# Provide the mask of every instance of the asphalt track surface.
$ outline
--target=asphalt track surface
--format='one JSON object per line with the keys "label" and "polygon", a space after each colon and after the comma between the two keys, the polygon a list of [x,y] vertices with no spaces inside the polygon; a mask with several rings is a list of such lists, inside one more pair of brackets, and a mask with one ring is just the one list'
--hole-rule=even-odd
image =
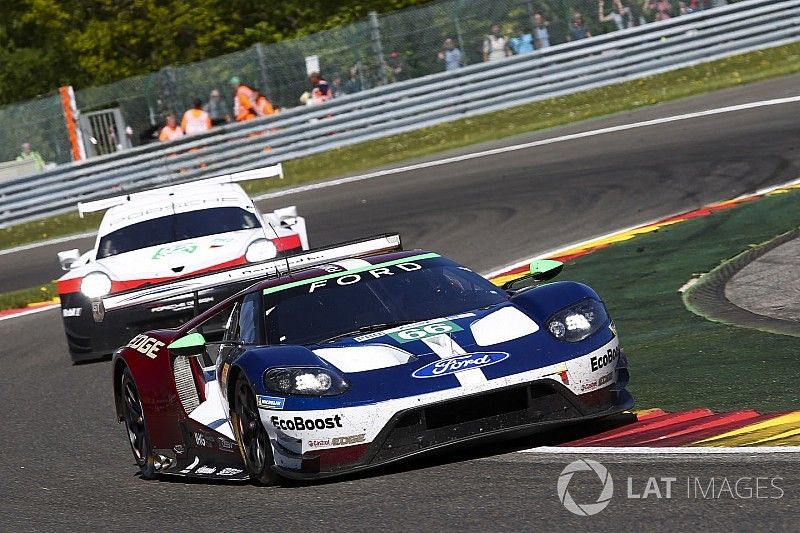
{"label": "asphalt track surface", "polygon": [[[618,456],[601,458],[616,482],[610,507],[592,517],[577,517],[563,509],[555,489],[558,475],[574,456],[516,453],[536,443],[531,440],[442,454],[371,474],[318,484],[263,489],[252,485],[171,481],[146,482],[138,478],[122,427],[114,422],[108,362],[71,366],[57,310],[0,322],[0,413],[0,531],[35,530],[247,530],[271,528],[282,530],[505,530],[573,528],[622,531],[700,529],[716,531],[796,530],[800,496],[800,466],[796,455],[747,455],[703,457]],[[259,205],[264,210],[295,202],[308,219],[311,242],[317,245],[375,232],[401,231],[407,246],[431,248],[484,271],[548,249],[800,176],[798,103],[616,133],[277,199]],[[505,142],[509,144],[606,126],[734,104],[797,94],[798,76],[627,113]],[[55,250],[71,247],[63,244],[0,257],[0,272],[27,287],[55,275]],[[633,493],[641,494],[649,477],[676,477],[672,498],[627,498],[627,478],[631,476]],[[724,492],[709,498],[686,493],[687,477],[706,487],[713,476],[718,486],[746,478],[735,498]],[[576,500],[589,501],[599,493],[598,481],[587,478],[570,485]],[[779,485],[748,498],[746,486]]]}

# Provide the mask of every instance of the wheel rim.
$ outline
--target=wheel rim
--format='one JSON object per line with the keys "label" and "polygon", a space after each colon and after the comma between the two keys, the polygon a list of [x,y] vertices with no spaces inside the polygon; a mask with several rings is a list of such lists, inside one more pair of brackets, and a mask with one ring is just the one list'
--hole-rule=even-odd
{"label": "wheel rim", "polygon": [[140,466],[146,463],[148,445],[143,408],[136,388],[132,381],[126,378],[123,382],[123,397],[124,415],[127,432],[133,453],[137,462]]}
{"label": "wheel rim", "polygon": [[260,419],[254,396],[248,384],[244,381],[239,384],[237,395],[237,402],[236,407],[238,428],[246,459],[253,471],[259,474],[264,471],[267,461],[267,455],[268,437]]}

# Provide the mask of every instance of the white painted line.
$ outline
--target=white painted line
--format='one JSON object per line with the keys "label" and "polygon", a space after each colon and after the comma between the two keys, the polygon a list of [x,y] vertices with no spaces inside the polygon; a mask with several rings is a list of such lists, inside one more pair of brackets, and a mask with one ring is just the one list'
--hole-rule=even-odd
{"label": "white painted line", "polygon": [[18,313],[0,316],[0,322],[2,321],[20,317],[35,314],[53,309],[58,307],[61,305],[56,303],[50,305],[28,309],[25,310]]}
{"label": "white painted line", "polygon": [[[477,152],[379,171],[276,191],[254,197],[253,201],[261,201],[309,191],[322,189],[397,174],[501,154],[567,141],[645,127],[752,109],[800,102],[800,96],[766,100],[684,114],[570,134],[511,146]],[[66,242],[76,239],[94,236],[96,231],[82,234],[59,238],[41,242],[28,244],[0,251],[0,256],[44,246]]]}
{"label": "white painted line", "polygon": [[800,96],[789,97],[759,101],[696,112],[603,128],[545,139],[504,147],[461,155],[359,175],[262,194],[254,198],[255,201],[277,198],[289,195],[347,184],[380,177],[440,166],[542,146],[617,132],[710,116],[741,111],[758,108],[800,102]]}
{"label": "white painted line", "polygon": [[800,446],[788,446],[726,447],[554,447],[545,446],[518,451],[517,453],[548,454],[579,454],[638,455],[728,455],[733,454],[742,455],[788,453],[800,453]]}
{"label": "white painted line", "polygon": [[18,252],[61,243],[83,238],[92,237],[96,235],[96,231],[89,232],[57,238],[18,246],[11,248],[0,250],[0,256],[11,254]]}

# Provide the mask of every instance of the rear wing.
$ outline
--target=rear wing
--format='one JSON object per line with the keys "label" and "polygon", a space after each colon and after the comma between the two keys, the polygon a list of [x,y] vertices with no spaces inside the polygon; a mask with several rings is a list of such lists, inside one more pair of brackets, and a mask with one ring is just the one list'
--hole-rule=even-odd
{"label": "rear wing", "polygon": [[282,164],[278,164],[235,173],[227,174],[196,181],[137,192],[110,198],[78,203],[79,216],[83,218],[84,214],[108,209],[117,205],[121,205],[134,200],[138,200],[150,196],[161,196],[203,186],[232,183],[276,177],[283,179],[283,173]]}
{"label": "rear wing", "polygon": [[399,234],[385,234],[361,240],[346,242],[264,262],[251,264],[159,284],[149,285],[147,287],[105,297],[102,301],[105,310],[119,309],[148,303],[163,302],[192,294],[197,312],[200,291],[212,288],[245,281],[255,282],[260,279],[279,276],[287,273],[348,258],[355,258],[403,250]]}

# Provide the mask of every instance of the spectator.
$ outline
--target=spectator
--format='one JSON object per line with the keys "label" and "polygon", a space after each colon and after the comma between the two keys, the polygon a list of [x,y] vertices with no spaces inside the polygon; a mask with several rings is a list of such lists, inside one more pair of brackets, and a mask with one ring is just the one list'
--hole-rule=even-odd
{"label": "spectator", "polygon": [[538,12],[534,14],[533,19],[534,25],[533,30],[534,44],[536,50],[550,47],[550,40],[548,28],[549,26],[549,22],[545,20],[541,13]]}
{"label": "spectator", "polygon": [[657,21],[666,20],[670,19],[672,15],[671,11],[672,7],[670,0],[650,0],[648,8],[654,13],[654,20]]}
{"label": "spectator", "polygon": [[688,6],[686,6],[686,14],[689,14],[697,12],[703,9],[699,5],[699,4],[698,0],[690,0],[690,2]]}
{"label": "spectator", "polygon": [[630,14],[629,27],[643,25],[648,22],[647,18],[645,15],[645,4],[643,4],[642,0],[628,0],[628,6],[626,6]]}
{"label": "spectator", "polygon": [[610,13],[605,14],[604,11],[605,0],[598,0],[598,18],[599,22],[613,22],[615,25],[617,30],[621,30],[629,27],[630,17],[630,10],[624,6],[620,0],[612,0],[612,9]]}
{"label": "spectator", "polygon": [[211,120],[212,126],[216,126],[230,122],[231,119],[229,111],[225,102],[221,97],[219,90],[214,89],[210,92],[208,102],[203,106],[203,110],[209,114]]}
{"label": "spectator", "polygon": [[193,107],[185,112],[182,118],[181,124],[181,128],[185,134],[189,135],[202,133],[211,129],[212,123],[209,113],[203,110],[201,99],[196,99],[193,103]]}
{"label": "spectator", "polygon": [[444,40],[443,50],[438,53],[439,60],[444,62],[445,67],[445,71],[450,71],[458,69],[462,66],[462,55],[460,50],[456,47],[452,38],[448,38]]}
{"label": "spectator", "polygon": [[343,84],[341,76],[339,74],[335,74],[331,82],[331,90],[332,98],[337,98],[344,94]]}
{"label": "spectator", "polygon": [[166,117],[166,125],[161,130],[159,136],[159,140],[165,142],[172,141],[184,136],[184,132],[177,123],[176,115],[173,113],[169,113]]}
{"label": "spectator", "polygon": [[235,121],[240,122],[254,119],[259,115],[256,109],[255,96],[255,92],[249,87],[243,84],[239,77],[235,76],[230,79],[229,83],[234,89],[234,111]]}
{"label": "spectator", "polygon": [[359,77],[358,70],[358,66],[354,64],[349,70],[349,78],[344,85],[344,92],[347,94],[351,94],[359,92],[362,90],[362,85]]}
{"label": "spectator", "polygon": [[22,152],[20,154],[16,159],[18,161],[32,161],[37,171],[43,170],[45,167],[45,162],[41,154],[37,151],[31,150],[31,145],[26,142],[21,145]]}
{"label": "spectator", "polygon": [[569,27],[569,31],[567,37],[568,41],[572,41],[584,39],[592,36],[585,25],[580,12],[574,11],[572,17]]}
{"label": "spectator", "polygon": [[312,91],[301,94],[300,101],[305,105],[319,105],[326,102],[332,98],[332,93],[329,84],[321,76],[319,72],[312,72],[308,79],[312,86]]}
{"label": "spectator", "polygon": [[402,81],[406,79],[405,66],[405,62],[403,56],[397,50],[393,50],[389,55],[386,62],[388,78],[388,82],[391,83]]}
{"label": "spectator", "polygon": [[507,40],[501,33],[501,29],[499,24],[493,23],[490,29],[490,34],[485,36],[483,46],[483,61],[486,62],[496,61],[504,58],[510,55],[507,44]]}
{"label": "spectator", "polygon": [[256,110],[259,116],[268,116],[276,113],[277,112],[271,101],[257,90],[254,90],[255,99],[256,103]]}
{"label": "spectator", "polygon": [[514,27],[514,36],[509,39],[508,46],[515,56],[516,55],[532,52],[534,50],[532,33],[523,31],[521,24]]}

